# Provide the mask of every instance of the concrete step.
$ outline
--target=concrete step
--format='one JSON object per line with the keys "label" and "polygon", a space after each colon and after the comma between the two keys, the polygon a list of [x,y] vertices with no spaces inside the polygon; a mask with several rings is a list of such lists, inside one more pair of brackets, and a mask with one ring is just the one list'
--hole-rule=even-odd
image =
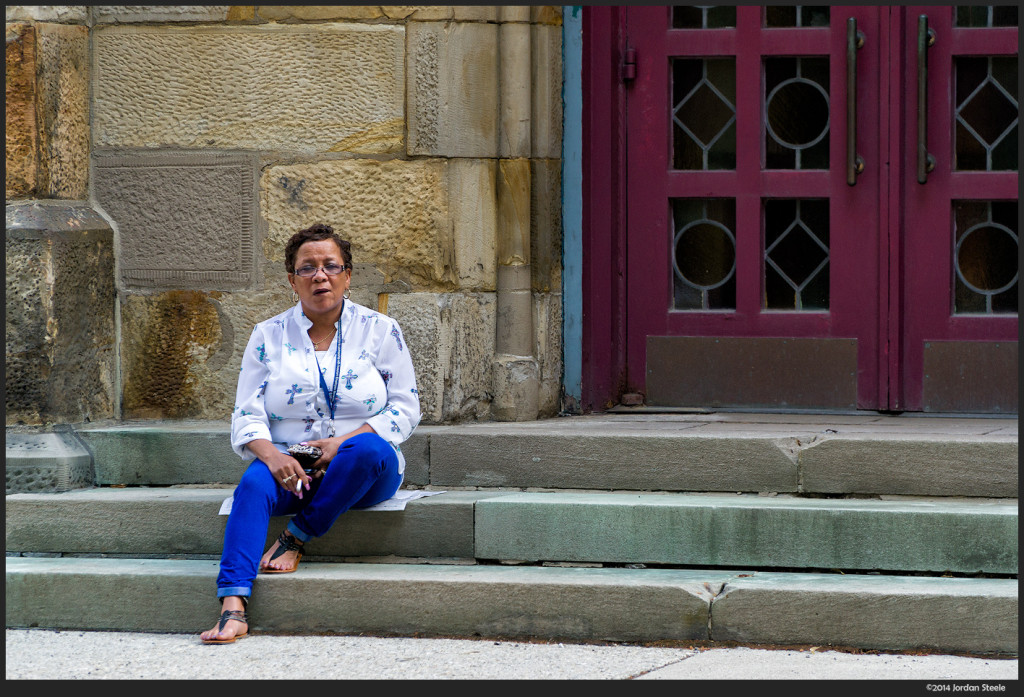
{"label": "concrete step", "polygon": [[[573,562],[721,567],[1017,575],[1017,501],[933,498],[908,500],[833,499],[746,495],[598,492],[452,491],[408,502],[405,511],[350,511],[341,517],[327,535],[308,543],[308,555],[334,560],[358,557]],[[54,494],[19,494],[7,496],[6,550],[10,553],[108,554],[127,555],[220,555],[226,517],[217,513],[230,488],[93,488]],[[270,544],[287,520],[272,520],[266,543]]]}
{"label": "concrete step", "polygon": [[[997,498],[1017,498],[1017,419],[1009,418],[894,417],[875,414],[827,415],[712,413],[708,414],[654,414],[641,413],[575,416],[520,423],[479,423],[449,426],[421,426],[403,447],[407,462],[406,483],[417,486],[627,490],[636,491],[938,496]],[[94,457],[97,484],[150,486],[237,482],[246,467],[229,447],[227,422],[150,421],[89,424],[76,429]]]}
{"label": "concrete step", "polygon": [[[1017,580],[870,575],[808,574],[738,571],[428,564],[336,564],[303,561],[296,574],[258,577],[250,607],[252,632],[313,634],[344,633],[626,641],[630,642],[670,640],[857,647],[865,649],[1017,654]],[[212,626],[220,607],[213,595],[218,562],[205,560],[7,557],[5,593],[7,626],[94,630],[182,632],[197,633]]]}

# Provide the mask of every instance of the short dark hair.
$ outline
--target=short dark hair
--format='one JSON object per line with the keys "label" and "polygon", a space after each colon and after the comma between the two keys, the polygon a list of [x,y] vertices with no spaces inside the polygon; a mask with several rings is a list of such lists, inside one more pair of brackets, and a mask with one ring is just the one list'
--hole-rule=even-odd
{"label": "short dark hair", "polygon": [[285,268],[288,273],[295,273],[295,257],[302,244],[312,241],[333,240],[338,246],[347,268],[351,269],[352,259],[350,242],[342,239],[336,234],[331,226],[322,223],[318,223],[299,231],[290,238],[285,247]]}

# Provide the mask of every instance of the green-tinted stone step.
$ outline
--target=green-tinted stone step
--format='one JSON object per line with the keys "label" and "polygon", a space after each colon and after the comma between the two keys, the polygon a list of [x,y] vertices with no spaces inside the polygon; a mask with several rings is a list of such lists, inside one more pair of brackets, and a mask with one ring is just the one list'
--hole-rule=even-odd
{"label": "green-tinted stone step", "polygon": [[812,499],[782,496],[544,492],[513,494],[477,501],[475,512],[476,557],[481,559],[548,560],[583,562],[651,563],[705,566],[772,568],[840,569],[1017,574],[1017,506],[1015,501]]}
{"label": "green-tinted stone step", "polygon": [[[883,650],[929,649],[934,651],[1017,654],[1017,584],[1016,580],[692,570],[452,565],[304,563],[295,574],[258,577],[249,608],[252,633],[353,633],[627,641],[696,640],[847,646]],[[7,626],[130,631],[199,632],[212,626],[220,608],[214,596],[216,561],[7,557],[5,607]]]}

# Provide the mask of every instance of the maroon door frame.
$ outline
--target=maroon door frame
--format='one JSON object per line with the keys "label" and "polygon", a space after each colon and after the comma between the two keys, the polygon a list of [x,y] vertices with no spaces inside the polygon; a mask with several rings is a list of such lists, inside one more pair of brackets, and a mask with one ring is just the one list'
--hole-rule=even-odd
{"label": "maroon door frame", "polygon": [[625,87],[620,74],[624,48],[623,23],[624,6],[587,6],[583,8],[582,33],[583,180],[582,247],[582,366],[581,407],[585,412],[602,411],[615,404],[626,387],[626,296]]}
{"label": "maroon door frame", "polygon": [[[954,28],[950,6],[915,6],[893,8],[890,32],[896,34],[902,25],[901,46],[889,75],[904,75],[902,84],[893,79],[890,121],[901,125],[905,140],[892,158],[894,170],[891,179],[892,195],[902,202],[892,214],[894,229],[902,230],[902,235],[891,235],[890,255],[905,262],[891,270],[891,287],[901,289],[890,309],[892,327],[889,333],[900,344],[889,360],[898,388],[893,396],[893,409],[916,411],[927,409],[925,385],[925,346],[930,342],[956,342],[964,350],[985,351],[998,342],[1017,342],[1020,327],[1017,316],[954,315],[951,311],[950,273],[953,251],[950,201],[959,199],[1016,200],[1019,194],[1018,173],[1014,171],[994,172],[954,171],[954,145],[951,126],[955,107],[950,81],[955,55],[1012,55],[1018,52],[1018,28]],[[929,103],[948,106],[940,118],[929,105],[927,125],[927,147],[936,159],[935,169],[928,174],[926,184],[917,182],[917,37],[919,16],[927,16],[929,27],[937,33],[934,45],[927,49]],[[979,363],[997,356],[980,352],[974,360]],[[927,297],[947,297],[949,302],[921,302]],[[928,250],[929,256],[923,259],[918,250]],[[937,235],[942,243],[933,243]]]}
{"label": "maroon door frame", "polygon": [[[778,346],[774,338],[856,339],[856,391],[858,408],[880,408],[879,385],[886,383],[878,330],[887,305],[880,270],[879,236],[883,230],[882,220],[866,217],[865,211],[884,211],[877,204],[885,160],[878,155],[879,144],[876,91],[879,49],[879,7],[832,8],[832,27],[762,29],[760,7],[740,7],[735,30],[668,30],[670,7],[631,7],[627,24],[638,63],[627,116],[631,141],[628,154],[629,192],[628,228],[632,246],[628,261],[628,381],[631,389],[645,393],[646,336],[751,337],[766,339],[762,346]],[[832,118],[829,170],[769,170],[762,165],[761,56],[804,55],[829,57]],[[694,197],[728,198],[736,201],[737,298],[735,311],[719,312],[670,311],[671,279],[658,262],[672,258],[665,226],[668,199]],[[825,312],[763,311],[762,306],[761,201],[774,198],[816,198],[830,200],[830,309]],[[716,171],[677,171],[669,163],[671,128],[667,56],[737,56],[736,168]],[[846,17],[854,17],[868,38],[856,57],[858,104],[857,150],[868,163],[852,187],[846,181]],[[771,369],[758,379],[771,383]]]}
{"label": "maroon door frame", "polygon": [[[627,379],[627,296],[626,119],[626,83],[621,79],[626,46],[624,6],[585,6],[583,13],[583,243],[582,410],[599,412],[615,404],[624,391],[632,389]],[[907,394],[919,394],[923,378],[918,340],[938,327],[951,339],[1016,340],[1020,328],[1016,317],[998,318],[979,332],[977,318],[922,315],[905,323],[902,307],[913,283],[935,284],[939,274],[947,286],[948,259],[925,264],[903,257],[907,242],[889,231],[899,231],[917,211],[927,210],[927,203],[910,201],[905,206],[889,205],[904,198],[913,187],[915,149],[909,147],[916,134],[912,111],[904,102],[910,90],[912,52],[916,43],[913,22],[901,20],[899,13],[911,13],[911,9],[892,8],[890,19],[877,24],[879,46],[899,44],[900,50],[880,53],[877,81],[880,96],[888,96],[889,110],[879,109],[877,132],[903,131],[900,139],[882,138],[876,156],[890,171],[878,188],[879,203],[885,217],[879,221],[889,248],[878,260],[880,332],[891,337],[880,358],[876,384],[879,395],[889,394],[889,409],[920,409],[919,399]],[[956,196],[1016,199],[1018,183],[1016,172],[984,181],[967,173],[940,174],[960,184]],[[984,33],[960,30],[956,53],[983,52],[986,42]],[[929,133],[930,141],[950,150],[948,134]],[[930,118],[929,131],[942,128],[941,120]],[[1007,29],[997,40],[1002,45],[1012,33]],[[900,391],[888,393],[890,384],[904,385]],[[933,70],[949,70],[947,65],[935,64]]]}

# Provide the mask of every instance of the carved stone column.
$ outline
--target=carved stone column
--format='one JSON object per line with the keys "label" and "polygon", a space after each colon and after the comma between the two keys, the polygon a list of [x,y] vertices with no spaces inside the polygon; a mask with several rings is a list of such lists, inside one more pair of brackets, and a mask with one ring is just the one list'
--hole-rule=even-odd
{"label": "carved stone column", "polygon": [[530,260],[531,146],[531,44],[530,7],[501,7],[499,36],[500,56],[500,106],[499,159],[497,185],[498,213],[497,306],[495,356],[493,367],[494,398],[492,405],[492,418],[501,421],[536,420],[539,408],[539,365],[534,353],[534,331]]}

